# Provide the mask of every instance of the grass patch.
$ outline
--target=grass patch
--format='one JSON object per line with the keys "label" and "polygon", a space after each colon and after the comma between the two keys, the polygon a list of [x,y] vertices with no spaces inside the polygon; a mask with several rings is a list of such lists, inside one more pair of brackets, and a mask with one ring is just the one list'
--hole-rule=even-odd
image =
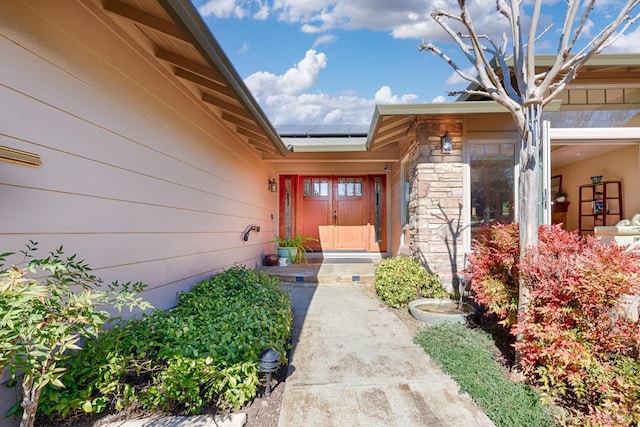
{"label": "grass patch", "polygon": [[462,390],[470,395],[497,427],[532,426],[556,426],[554,420],[540,401],[540,396],[532,387],[511,381],[505,375],[504,368],[495,361],[492,350],[494,343],[488,334],[480,330],[472,329],[460,324],[443,324],[421,330],[413,341],[421,346],[431,358],[442,366],[445,372],[457,382]]}

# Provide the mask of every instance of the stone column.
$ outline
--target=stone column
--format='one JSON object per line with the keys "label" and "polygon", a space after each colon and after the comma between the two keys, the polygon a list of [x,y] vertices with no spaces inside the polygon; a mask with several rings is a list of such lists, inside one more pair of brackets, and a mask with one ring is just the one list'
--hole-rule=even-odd
{"label": "stone column", "polygon": [[[420,120],[414,128],[416,145],[412,155],[411,172],[411,191],[409,207],[411,222],[411,247],[414,256],[421,260],[429,271],[439,274],[444,287],[450,291],[457,291],[458,281],[457,274],[463,267],[464,257],[463,238],[462,233],[464,229],[463,210],[463,179],[462,142],[463,120],[458,115],[445,117],[430,117]],[[446,130],[454,142],[451,154],[441,154],[441,138]]]}

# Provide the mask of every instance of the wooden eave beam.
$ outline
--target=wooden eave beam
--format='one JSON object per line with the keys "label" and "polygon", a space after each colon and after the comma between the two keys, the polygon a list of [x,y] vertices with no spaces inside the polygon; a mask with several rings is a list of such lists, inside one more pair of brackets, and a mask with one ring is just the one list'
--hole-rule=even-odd
{"label": "wooden eave beam", "polygon": [[253,145],[256,148],[264,152],[275,154],[276,150],[274,146],[270,143],[264,143],[254,139],[250,138],[249,139],[249,144]]}
{"label": "wooden eave beam", "polygon": [[263,133],[257,133],[253,131],[250,129],[244,128],[246,127],[237,126],[237,132],[241,135],[266,143],[270,143],[268,139],[265,137]]}
{"label": "wooden eave beam", "polygon": [[243,108],[237,105],[232,104],[217,97],[204,93],[203,92],[201,98],[204,102],[219,108],[224,111],[240,116],[244,117],[248,114]]}
{"label": "wooden eave beam", "polygon": [[399,134],[395,136],[390,136],[384,139],[378,140],[377,140],[372,149],[373,151],[383,149],[393,144],[398,142],[402,135],[400,134]]}
{"label": "wooden eave beam", "polygon": [[[395,136],[397,134],[403,134],[407,130],[409,122],[403,119],[397,122],[398,123],[393,123],[391,127],[389,127],[384,130],[380,130],[375,136],[376,140],[380,138],[384,138],[391,135]],[[387,127],[384,123],[378,128],[381,129]]]}
{"label": "wooden eave beam", "polygon": [[264,131],[255,124],[255,122],[245,117],[239,117],[235,115],[227,113],[228,112],[223,112],[221,116],[222,119],[240,127],[250,130],[256,134],[262,136],[266,138]]}
{"label": "wooden eave beam", "polygon": [[155,54],[156,58],[163,60],[192,73],[224,86],[227,86],[222,76],[214,69],[206,65],[204,65],[186,58],[180,55],[165,49],[159,48]]}
{"label": "wooden eave beam", "polygon": [[209,89],[231,98],[234,98],[234,95],[230,88],[214,81],[208,79],[184,69],[178,67],[174,71],[174,75],[195,84]]}
{"label": "wooden eave beam", "polygon": [[170,22],[123,3],[116,0],[107,0],[104,6],[105,10],[123,17],[146,27],[163,33],[183,41],[190,43],[191,42],[177,25],[172,22]]}

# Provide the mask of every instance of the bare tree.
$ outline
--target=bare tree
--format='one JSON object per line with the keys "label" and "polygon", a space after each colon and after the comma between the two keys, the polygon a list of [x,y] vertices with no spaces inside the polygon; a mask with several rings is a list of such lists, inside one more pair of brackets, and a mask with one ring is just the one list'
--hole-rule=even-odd
{"label": "bare tree", "polygon": [[[510,34],[505,34],[499,43],[487,35],[476,30],[465,0],[457,0],[460,14],[441,10],[432,11],[431,16],[449,35],[475,69],[477,75],[468,74],[440,49],[431,43],[422,43],[419,47],[421,51],[431,51],[447,62],[461,78],[471,83],[470,89],[451,94],[465,93],[489,98],[504,106],[509,111],[519,130],[521,139],[519,158],[520,169],[518,214],[521,256],[529,246],[537,244],[538,236],[538,214],[539,152],[541,141],[541,114],[543,107],[553,100],[576,75],[577,71],[592,57],[610,45],[640,18],[634,10],[640,4],[640,0],[626,0],[613,19],[582,47],[576,49],[576,40],[585,35],[596,0],[565,0],[566,12],[560,34],[556,60],[548,70],[535,72],[535,42],[551,28],[538,29],[543,4],[543,0],[534,0],[531,5],[531,23],[528,29],[523,28],[523,0],[496,0],[497,11],[509,22]],[[528,290],[520,282],[519,289],[519,312],[528,304]]]}

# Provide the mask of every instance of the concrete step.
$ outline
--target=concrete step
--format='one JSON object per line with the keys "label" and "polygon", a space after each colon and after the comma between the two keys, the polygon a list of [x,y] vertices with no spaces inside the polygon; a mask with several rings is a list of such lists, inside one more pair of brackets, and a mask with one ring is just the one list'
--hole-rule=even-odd
{"label": "concrete step", "polygon": [[375,268],[376,260],[367,258],[355,258],[351,259],[333,258],[326,258],[316,263],[313,259],[306,263],[290,265],[284,267],[278,266],[266,266],[258,267],[257,269],[271,275],[279,277],[282,282],[328,283],[350,283],[366,285],[373,285],[375,282]]}

